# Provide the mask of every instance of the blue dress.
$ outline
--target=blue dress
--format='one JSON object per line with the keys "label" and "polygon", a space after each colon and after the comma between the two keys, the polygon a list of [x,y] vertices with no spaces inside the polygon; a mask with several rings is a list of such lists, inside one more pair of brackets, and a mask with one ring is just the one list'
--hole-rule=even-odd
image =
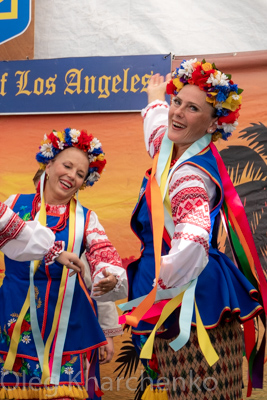
{"label": "blue dress", "polygon": [[[244,275],[227,256],[218,250],[217,241],[220,212],[224,197],[222,184],[215,158],[210,149],[206,152],[192,157],[185,162],[205,171],[215,183],[217,187],[217,198],[213,209],[210,215],[211,221],[211,229],[209,241],[209,259],[208,263],[198,278],[195,294],[196,301],[204,326],[208,329],[217,327],[221,321],[228,321],[235,317],[241,323],[254,317],[262,310],[262,306],[258,303],[258,293]],[[155,273],[155,266],[152,231],[150,221],[150,212],[146,199],[146,189],[150,171],[147,171],[142,184],[139,198],[132,215],[131,226],[134,232],[141,241],[141,257],[129,265],[127,270],[129,282],[129,301],[147,294],[151,291]],[[143,335],[152,331],[154,325],[141,320],[137,327],[131,328],[134,335]],[[162,255],[167,254],[171,246],[163,237]],[[166,327],[171,326],[177,317],[174,312],[164,324]],[[193,312],[192,326],[196,324],[195,311]]]}
{"label": "blue dress", "polygon": [[[5,257],[5,277],[0,292],[0,302],[1,306],[0,321],[0,369],[4,386],[12,388],[16,385],[24,391],[14,394],[14,398],[22,395],[26,398],[40,398],[45,397],[45,392],[41,394],[32,391],[32,387],[43,388],[40,384],[41,370],[31,329],[30,311],[27,311],[22,324],[16,359],[12,372],[3,370],[4,361],[9,350],[10,340],[16,321],[26,297],[29,286],[29,262],[17,262]],[[55,393],[53,397],[87,397],[86,392],[81,390],[78,394],[73,392],[75,386],[84,388],[86,379],[84,375],[84,360],[86,353],[90,361],[96,355],[94,349],[104,344],[106,339],[98,322],[97,317],[84,291],[76,277],[73,301],[71,307],[66,337],[63,350],[59,386],[64,386],[64,396]],[[34,277],[35,293],[38,323],[45,344],[52,327],[62,273],[62,265],[56,262],[46,266],[43,260]],[[29,219],[35,194],[30,195],[19,195],[12,209],[22,218]],[[69,219],[67,219],[65,227],[61,230],[56,231],[56,240],[64,240],[67,248],[68,241]],[[51,228],[57,226],[60,216],[47,213],[47,225]],[[88,212],[87,208],[83,208],[85,220]],[[81,245],[80,254],[85,250]]]}

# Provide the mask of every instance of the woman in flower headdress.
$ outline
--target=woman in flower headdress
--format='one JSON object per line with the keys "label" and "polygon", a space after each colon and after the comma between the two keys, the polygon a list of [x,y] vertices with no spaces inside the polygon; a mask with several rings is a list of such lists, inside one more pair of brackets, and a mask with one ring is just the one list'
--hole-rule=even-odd
{"label": "woman in flower headdress", "polygon": [[[236,127],[242,98],[241,91],[231,78],[206,61],[199,62],[195,59],[182,62],[180,68],[165,78],[157,74],[152,77],[147,88],[148,106],[142,111],[146,149],[153,159],[152,170],[147,171],[132,218],[131,227],[142,242],[141,258],[129,265],[127,270],[129,282],[129,302],[120,307],[127,312],[120,320],[132,326],[133,342],[145,367],[151,383],[144,392],[142,399],[187,399],[216,400],[242,397],[242,363],[243,349],[241,323],[244,327],[246,354],[252,371],[263,365],[264,344],[255,358],[255,334],[253,318],[259,315],[263,316],[263,304],[266,310],[266,282],[242,205],[213,142],[220,138],[226,140]],[[220,218],[224,221],[231,242],[235,264],[218,250],[217,239]],[[248,394],[253,387],[260,387],[257,375],[253,372],[249,377]],[[165,100],[165,92],[173,96],[170,107]]]}
{"label": "woman in flower headdress", "polygon": [[[64,242],[66,248],[80,257],[84,249],[91,269],[93,285],[92,297],[97,296],[101,301],[114,300],[125,297],[127,288],[125,274],[119,255],[108,239],[103,228],[94,212],[81,206],[78,200],[78,190],[83,187],[92,186],[100,177],[106,162],[100,142],[87,132],[68,128],[61,132],[52,131],[49,135],[45,135],[36,158],[44,172],[35,194],[10,196],[7,203],[19,217],[26,221],[39,220],[42,225],[47,225],[55,235],[58,247],[41,261],[17,262],[5,257],[6,274],[0,293],[0,303],[2,307],[0,314],[0,363],[1,379],[0,397],[14,399],[76,398],[75,399],[93,398],[95,394],[101,395],[95,375],[98,360],[97,349],[107,342],[98,322],[94,303],[80,274],[72,276],[64,266],[60,265],[55,260]],[[89,362],[89,370],[84,367]]]}

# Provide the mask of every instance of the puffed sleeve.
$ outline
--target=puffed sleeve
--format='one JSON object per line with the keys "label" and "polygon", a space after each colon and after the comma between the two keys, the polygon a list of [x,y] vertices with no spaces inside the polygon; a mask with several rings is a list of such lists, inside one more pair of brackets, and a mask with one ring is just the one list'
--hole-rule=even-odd
{"label": "puffed sleeve", "polygon": [[117,284],[113,290],[103,295],[97,297],[97,301],[114,301],[126,298],[128,291],[128,287],[126,271],[122,266],[122,262],[118,253],[109,240],[102,225],[101,225],[95,212],[91,211],[89,220],[85,229],[86,250],[85,255],[90,266],[92,282],[93,285],[101,280],[105,278],[103,271],[105,269],[117,278]]}
{"label": "puffed sleeve", "polygon": [[150,103],[142,110],[141,114],[143,118],[144,136],[145,143],[146,149],[151,158],[158,152],[164,135],[167,129],[168,121],[168,117],[169,107],[168,103],[164,101],[157,100]]}
{"label": "puffed sleeve", "polygon": [[199,275],[208,263],[209,239],[211,226],[210,215],[210,209],[212,209],[216,195],[216,186],[206,173],[195,167],[184,164],[173,175],[170,181],[169,188],[169,195],[171,203],[172,215],[175,227],[174,234],[171,243],[171,248],[168,255],[162,256],[161,261],[161,266],[159,278],[159,289],[183,286]]}
{"label": "puffed sleeve", "polygon": [[0,247],[2,252],[10,258],[19,261],[29,261],[35,259],[41,259],[53,248],[55,237],[51,230],[42,226],[38,221],[31,221],[25,222],[19,217],[4,203],[0,203]]}

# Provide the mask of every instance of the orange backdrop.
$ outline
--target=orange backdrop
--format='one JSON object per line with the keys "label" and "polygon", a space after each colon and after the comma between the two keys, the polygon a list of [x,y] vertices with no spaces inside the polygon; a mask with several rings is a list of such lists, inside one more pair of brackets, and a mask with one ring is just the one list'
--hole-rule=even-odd
{"label": "orange backdrop", "polygon": [[[0,200],[4,200],[12,194],[34,192],[32,178],[38,167],[35,156],[44,133],[48,133],[53,129],[60,130],[67,127],[72,127],[78,129],[86,129],[101,140],[107,159],[107,164],[100,181],[93,186],[80,193],[80,200],[83,205],[94,210],[105,228],[110,239],[119,252],[122,258],[138,257],[140,244],[130,229],[130,217],[136,201],[144,172],[151,164],[143,143],[142,120],[139,113],[116,113],[114,114],[74,114],[58,115],[0,116],[0,127],[1,142],[0,151]],[[266,105],[267,101],[267,52],[254,52],[237,55],[212,57],[206,56],[207,61],[216,61],[217,67],[227,73],[231,71],[233,79],[243,90],[243,103],[237,131],[234,136],[227,142],[218,143],[219,150],[235,144],[245,144],[246,140],[240,140],[240,132],[248,127],[253,123],[267,125]],[[172,61],[174,67],[180,63],[180,59]],[[259,156],[264,160],[266,166],[266,153]],[[266,168],[262,179],[267,180]],[[267,141],[267,127],[266,131],[265,150]]]}

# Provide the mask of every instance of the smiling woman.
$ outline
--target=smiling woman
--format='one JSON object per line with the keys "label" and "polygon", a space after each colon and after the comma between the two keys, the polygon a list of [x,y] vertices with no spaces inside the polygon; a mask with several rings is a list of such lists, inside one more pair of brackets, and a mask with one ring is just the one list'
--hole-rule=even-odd
{"label": "smiling woman", "polygon": [[[0,290],[0,303],[6,305],[0,312],[0,367],[4,373],[4,383],[0,390],[0,397],[32,399],[37,398],[72,398],[81,399],[94,397],[95,382],[89,375],[88,392],[84,367],[86,358],[94,368],[90,368],[90,373],[95,370],[97,348],[106,344],[106,339],[97,320],[95,306],[81,277],[69,276],[67,270],[52,259],[44,259],[40,262],[31,261],[29,278],[29,262],[17,262],[5,258],[6,275]],[[44,172],[34,194],[11,196],[6,203],[26,222],[37,218],[51,229],[57,240],[64,241],[69,251],[73,251],[80,257],[84,250],[91,270],[93,289],[93,295],[101,301],[114,300],[126,297],[127,285],[125,271],[122,267],[120,256],[110,242],[96,214],[81,205],[75,195],[82,187],[91,186],[99,179],[106,162],[100,142],[89,133],[73,129],[66,129],[61,132],[55,132],[45,135],[36,158]],[[75,385],[70,384],[75,378]]]}
{"label": "smiling woman", "polygon": [[45,196],[47,204],[63,204],[67,204],[75,193],[78,191],[83,184],[87,176],[89,167],[89,161],[87,155],[82,150],[73,147],[65,149],[65,151],[58,154],[56,158],[49,162],[46,169],[47,182],[45,188]]}
{"label": "smiling woman", "polygon": [[[243,344],[241,324],[244,328],[245,346],[254,381],[249,383],[250,388],[259,384],[261,377],[255,372],[262,367],[259,354],[251,359],[251,345],[257,347],[253,318],[267,311],[266,283],[243,207],[214,143],[219,138],[227,140],[236,127],[242,100],[241,91],[229,76],[219,71],[214,64],[194,59],[182,62],[179,68],[165,78],[157,74],[152,77],[147,87],[148,105],[142,111],[146,149],[153,160],[152,168],[146,172],[131,222],[132,228],[140,240],[142,252],[139,259],[129,264],[127,270],[129,281],[129,302],[120,307],[129,313],[121,317],[121,321],[132,326],[132,341],[149,377],[149,383],[142,397],[143,400],[159,399],[184,400],[191,398],[195,400],[215,400],[242,397],[242,368]],[[218,229],[221,219],[227,228],[235,264],[218,249]],[[173,95],[171,107],[165,100],[165,93]],[[257,269],[256,275],[254,261]]]}

